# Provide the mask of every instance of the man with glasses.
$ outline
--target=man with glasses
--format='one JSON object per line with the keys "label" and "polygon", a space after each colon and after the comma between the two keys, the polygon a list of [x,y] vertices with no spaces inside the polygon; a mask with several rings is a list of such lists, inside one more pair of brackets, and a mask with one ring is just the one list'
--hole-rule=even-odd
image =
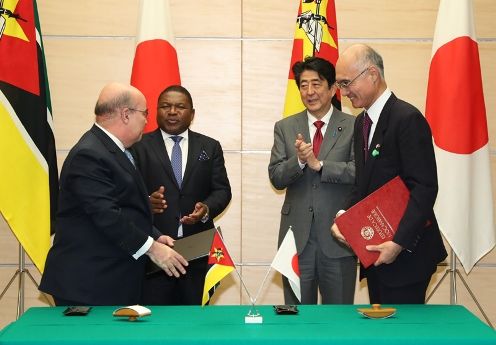
{"label": "man with glasses", "polygon": [[[379,257],[375,264],[367,269],[361,268],[361,277],[367,277],[370,303],[403,304],[425,304],[425,294],[432,275],[436,270],[437,264],[447,257],[433,209],[438,189],[436,165],[430,128],[422,114],[413,106],[397,98],[387,86],[384,76],[384,67],[382,57],[369,46],[358,44],[350,47],[341,54],[336,65],[337,73],[336,84],[341,90],[341,94],[349,98],[353,106],[365,109],[357,118],[354,132],[356,171],[356,181],[347,208],[361,200],[396,176],[400,176],[410,191],[410,199],[393,240],[379,245],[367,246],[367,250],[379,252]],[[338,240],[347,243],[335,223],[331,231]]]}
{"label": "man with glasses", "polygon": [[[164,234],[176,239],[196,234],[214,227],[213,219],[224,211],[231,199],[231,190],[225,166],[222,147],[218,141],[189,129],[195,114],[192,97],[187,89],[176,84],[165,89],[158,97],[157,112],[158,129],[143,136],[143,140],[133,147],[138,168],[142,175],[154,206],[154,225]],[[178,278],[168,276],[162,272],[150,268],[144,282],[142,303],[149,305],[201,305],[208,257],[191,261],[186,274]]]}
{"label": "man with glasses", "polygon": [[141,138],[146,122],[146,99],[139,90],[129,85],[111,83],[103,87],[95,107],[95,124],[70,151],[63,165],[60,178],[60,194],[54,243],[48,255],[40,286],[40,290],[52,295],[57,305],[130,305],[139,303],[147,256],[169,275],[178,276],[185,273],[184,266],[189,265],[184,258],[168,246],[172,244],[172,239],[161,234],[152,224],[152,213],[143,181],[134,164],[127,149]]}
{"label": "man with glasses", "polygon": [[[323,304],[352,304],[354,299],[357,264],[356,258],[350,249],[333,238],[329,232],[335,214],[341,208],[354,183],[355,171],[352,136],[355,117],[344,113],[332,106],[332,99],[336,92],[334,66],[326,60],[318,57],[309,57],[302,61],[295,63],[292,68],[305,110],[277,122],[274,128],[274,139],[268,171],[270,180],[275,188],[279,190],[287,189],[282,208],[278,243],[281,244],[290,226],[294,234],[298,256],[300,276],[301,304],[317,304],[319,290]],[[285,304],[295,304],[299,303],[286,278],[283,277]]]}

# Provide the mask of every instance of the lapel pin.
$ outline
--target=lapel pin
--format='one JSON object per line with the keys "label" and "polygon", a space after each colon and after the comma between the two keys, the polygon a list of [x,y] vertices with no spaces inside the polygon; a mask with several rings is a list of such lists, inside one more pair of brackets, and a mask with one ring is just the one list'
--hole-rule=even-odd
{"label": "lapel pin", "polygon": [[378,143],[372,152],[372,156],[375,157],[379,156],[380,143],[379,145]]}
{"label": "lapel pin", "polygon": [[342,127],[339,127],[337,128],[340,133],[342,131]]}

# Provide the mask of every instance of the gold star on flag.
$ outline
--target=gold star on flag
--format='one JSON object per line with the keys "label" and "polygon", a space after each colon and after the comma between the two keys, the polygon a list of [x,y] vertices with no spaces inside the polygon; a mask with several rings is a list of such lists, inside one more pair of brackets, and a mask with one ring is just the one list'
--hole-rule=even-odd
{"label": "gold star on flag", "polygon": [[223,248],[214,248],[214,250],[211,256],[212,257],[216,259],[218,263],[223,257],[224,259],[224,255],[222,249]]}

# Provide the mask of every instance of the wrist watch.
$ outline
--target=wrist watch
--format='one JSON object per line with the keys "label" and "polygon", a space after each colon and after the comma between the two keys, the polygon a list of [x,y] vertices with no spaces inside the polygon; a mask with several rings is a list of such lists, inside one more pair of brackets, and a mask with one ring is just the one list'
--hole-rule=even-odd
{"label": "wrist watch", "polygon": [[207,211],[203,217],[201,218],[201,222],[204,223],[206,223],[209,219],[209,209],[207,205],[206,208],[207,206]]}

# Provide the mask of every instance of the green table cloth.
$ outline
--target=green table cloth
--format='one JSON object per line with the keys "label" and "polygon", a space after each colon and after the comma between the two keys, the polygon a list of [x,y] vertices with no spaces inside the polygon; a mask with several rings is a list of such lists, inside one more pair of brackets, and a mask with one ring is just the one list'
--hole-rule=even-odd
{"label": "green table cloth", "polygon": [[358,305],[337,305],[299,306],[299,313],[295,315],[276,315],[271,305],[256,307],[263,317],[263,324],[245,324],[245,318],[250,306],[236,306],[183,306],[179,307],[151,306],[152,314],[133,322],[112,316],[115,307],[94,307],[87,316],[63,316],[63,307],[39,307],[30,309],[17,321],[5,327],[0,333],[0,344],[120,344],[162,344],[185,345],[196,344],[209,345],[256,344],[278,345],[327,344],[392,344],[396,345],[419,344],[449,345],[466,344],[477,345],[496,344],[496,332],[462,306],[454,305],[396,305],[397,311],[393,317],[386,319],[367,319],[357,312]]}

